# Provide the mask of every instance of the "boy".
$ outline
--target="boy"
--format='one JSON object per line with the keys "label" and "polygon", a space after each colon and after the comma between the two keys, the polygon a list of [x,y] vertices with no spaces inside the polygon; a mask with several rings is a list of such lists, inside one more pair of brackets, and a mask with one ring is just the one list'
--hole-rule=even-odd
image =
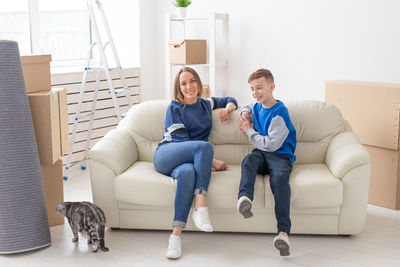
{"label": "boy", "polygon": [[279,250],[281,256],[286,256],[290,255],[290,246],[289,237],[291,225],[290,214],[290,196],[289,177],[295,157],[294,153],[296,145],[296,132],[291,122],[288,111],[282,102],[274,98],[272,93],[275,88],[274,79],[272,73],[268,70],[264,69],[260,69],[250,75],[248,81],[253,96],[257,102],[244,106],[241,110],[240,129],[247,134],[251,142],[256,148],[242,160],[241,180],[239,190],[237,208],[240,213],[247,219],[253,215],[251,211],[254,194],[254,185],[257,174],[270,174],[270,185],[275,201],[275,214],[277,221],[278,234],[273,241],[274,246]]}

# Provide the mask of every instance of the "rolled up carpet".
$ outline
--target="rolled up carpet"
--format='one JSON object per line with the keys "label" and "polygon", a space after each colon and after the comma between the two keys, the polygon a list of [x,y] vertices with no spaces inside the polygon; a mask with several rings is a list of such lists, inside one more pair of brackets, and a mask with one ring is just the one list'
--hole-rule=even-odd
{"label": "rolled up carpet", "polygon": [[7,254],[27,251],[51,245],[51,240],[39,160],[29,103],[27,98],[23,74],[17,42],[0,40],[0,254]]}

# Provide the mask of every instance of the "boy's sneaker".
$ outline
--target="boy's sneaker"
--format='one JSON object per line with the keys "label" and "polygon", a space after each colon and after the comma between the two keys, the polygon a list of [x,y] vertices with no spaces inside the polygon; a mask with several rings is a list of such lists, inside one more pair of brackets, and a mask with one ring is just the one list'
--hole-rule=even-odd
{"label": "boy's sneaker", "polygon": [[181,241],[180,236],[171,234],[169,238],[169,243],[166,255],[166,257],[172,259],[176,259],[180,257],[182,253],[181,245]]}
{"label": "boy's sneaker", "polygon": [[251,211],[252,205],[252,201],[246,196],[241,196],[238,201],[237,206],[237,210],[242,214],[245,219],[249,218],[253,216],[253,214]]}
{"label": "boy's sneaker", "polygon": [[280,256],[289,256],[290,254],[290,244],[289,239],[287,236],[280,234],[276,236],[273,241],[274,246],[280,251]]}
{"label": "boy's sneaker", "polygon": [[198,207],[197,212],[195,209],[192,214],[192,219],[196,227],[201,230],[205,232],[213,232],[213,227],[211,224],[208,213],[208,207]]}

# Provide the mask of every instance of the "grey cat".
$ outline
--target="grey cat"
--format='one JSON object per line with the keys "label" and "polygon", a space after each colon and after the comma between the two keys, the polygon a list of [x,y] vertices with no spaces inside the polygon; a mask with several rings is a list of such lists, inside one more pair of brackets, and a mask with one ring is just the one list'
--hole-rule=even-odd
{"label": "grey cat", "polygon": [[82,236],[88,239],[88,244],[92,244],[92,252],[97,252],[99,248],[103,251],[107,252],[109,250],[106,246],[105,248],[104,235],[106,219],[103,211],[99,207],[94,204],[90,202],[83,201],[81,202],[62,202],[56,206],[56,210],[59,214],[67,218],[72,230],[74,237],[71,242],[78,242],[78,232],[80,232]]}

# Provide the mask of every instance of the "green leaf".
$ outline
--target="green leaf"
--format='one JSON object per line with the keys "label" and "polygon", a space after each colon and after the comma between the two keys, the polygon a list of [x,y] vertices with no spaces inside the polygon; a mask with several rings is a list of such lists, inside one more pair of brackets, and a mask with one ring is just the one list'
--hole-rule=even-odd
{"label": "green leaf", "polygon": [[174,5],[177,7],[186,7],[190,5],[191,4],[191,0],[173,0],[172,3]]}

